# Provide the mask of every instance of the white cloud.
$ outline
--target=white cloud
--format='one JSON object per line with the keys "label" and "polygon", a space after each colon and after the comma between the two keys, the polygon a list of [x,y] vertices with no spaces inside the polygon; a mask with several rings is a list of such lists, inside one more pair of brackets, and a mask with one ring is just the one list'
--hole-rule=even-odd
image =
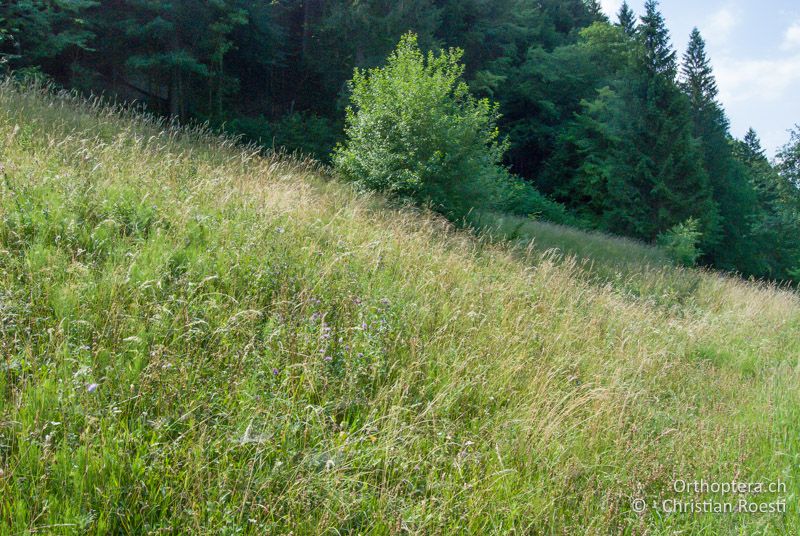
{"label": "white cloud", "polygon": [[797,21],[788,28],[784,36],[784,41],[782,45],[782,49],[786,50],[790,50],[800,48],[800,21]]}
{"label": "white cloud", "polygon": [[742,60],[728,57],[715,62],[715,72],[721,92],[720,97],[723,103],[748,102],[757,103],[792,100],[788,94],[791,89],[793,93],[800,81],[800,54],[784,58],[770,59],[746,59]]}
{"label": "white cloud", "polygon": [[721,46],[729,42],[733,30],[738,26],[741,21],[741,12],[730,7],[724,7],[714,13],[701,27],[701,32],[706,40],[711,44]]}

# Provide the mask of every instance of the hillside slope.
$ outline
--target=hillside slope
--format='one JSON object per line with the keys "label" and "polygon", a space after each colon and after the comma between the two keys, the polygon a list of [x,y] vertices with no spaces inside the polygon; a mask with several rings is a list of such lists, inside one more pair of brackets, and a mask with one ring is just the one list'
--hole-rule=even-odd
{"label": "hillside slope", "polygon": [[[174,129],[130,112],[6,84],[0,87],[0,156],[3,166],[0,194],[0,341],[4,356],[0,378],[0,533],[248,533],[593,534],[617,533],[798,534],[800,478],[800,300],[795,293],[697,271],[584,262],[531,246],[509,245],[455,231],[441,221],[416,211],[392,209],[379,199],[355,196],[347,187],[324,179],[312,165],[265,158],[199,132]],[[631,500],[691,499],[672,490],[674,479],[787,483],[785,492],[752,497],[757,501],[788,500],[786,514],[665,514],[655,509],[634,513]],[[733,500],[711,492],[703,498]]]}

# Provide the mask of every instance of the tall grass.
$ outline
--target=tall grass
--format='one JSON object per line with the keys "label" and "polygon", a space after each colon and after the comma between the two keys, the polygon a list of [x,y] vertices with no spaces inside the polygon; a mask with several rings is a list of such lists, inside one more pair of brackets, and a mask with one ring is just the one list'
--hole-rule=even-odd
{"label": "tall grass", "polygon": [[[378,197],[365,197],[323,177],[314,164],[270,157],[199,129],[182,129],[126,109],[6,83],[0,87],[0,159],[0,343],[4,355],[0,383],[0,533],[80,533],[424,534],[799,533],[800,299],[788,290],[650,263],[597,275],[596,264],[554,252],[557,229],[547,245],[506,243],[456,230],[431,214],[392,208]],[[632,511],[632,498],[673,498],[672,480],[786,481],[786,514],[671,514]],[[581,236],[563,229],[565,240],[578,245]]]}

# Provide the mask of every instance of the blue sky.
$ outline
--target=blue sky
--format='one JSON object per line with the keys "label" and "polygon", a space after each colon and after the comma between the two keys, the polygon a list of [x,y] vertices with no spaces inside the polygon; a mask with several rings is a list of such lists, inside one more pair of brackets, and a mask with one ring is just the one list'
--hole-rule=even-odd
{"label": "blue sky", "polygon": [[[720,99],[728,114],[734,136],[741,138],[750,125],[757,131],[767,152],[772,156],[778,148],[788,141],[788,130],[800,122],[800,2],[792,0],[661,0],[660,8],[669,26],[674,47],[682,55],[693,27],[697,26],[707,43],[707,52],[710,57],[720,90]],[[603,7],[614,21],[622,0],[601,0]],[[627,0],[639,16],[643,11],[644,0]]]}

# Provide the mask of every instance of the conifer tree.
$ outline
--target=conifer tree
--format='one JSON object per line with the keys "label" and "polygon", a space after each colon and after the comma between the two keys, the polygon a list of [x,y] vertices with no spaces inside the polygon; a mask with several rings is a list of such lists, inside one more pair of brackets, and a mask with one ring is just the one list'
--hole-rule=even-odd
{"label": "conifer tree", "polygon": [[586,8],[589,14],[595,21],[599,21],[608,22],[608,18],[603,11],[602,7],[599,0],[586,0]]}
{"label": "conifer tree", "polygon": [[638,30],[643,46],[645,68],[652,74],[662,75],[670,80],[674,80],[677,71],[676,52],[671,46],[669,33],[664,19],[658,8],[658,0],[646,0],[645,5],[645,13],[641,18],[641,23]]}
{"label": "conifer tree", "polygon": [[66,53],[90,50],[94,34],[84,19],[86,11],[98,5],[95,0],[74,0],[67,2],[55,2],[43,0],[0,2],[0,59],[10,60],[12,67],[27,65],[46,66],[49,71],[62,77],[67,75],[73,61],[63,61]]}
{"label": "conifer tree", "polygon": [[781,195],[780,178],[777,172],[769,162],[756,131],[751,126],[742,141],[734,140],[732,144],[732,153],[735,159],[744,166],[748,173],[748,177],[752,186],[757,193],[760,205],[768,211],[780,201]]}
{"label": "conifer tree", "polygon": [[743,139],[743,150],[741,154],[743,155],[747,163],[751,163],[762,160],[767,161],[766,153],[762,147],[760,139],[754,129],[750,126]]}
{"label": "conifer tree", "polygon": [[683,63],[681,71],[682,76],[681,85],[691,102],[694,109],[699,110],[716,104],[718,89],[709,60],[706,55],[705,48],[705,43],[698,29],[694,28],[691,34],[689,43],[683,58]]}
{"label": "conifer tree", "polygon": [[618,13],[618,26],[622,29],[624,33],[630,37],[633,37],[636,33],[636,21],[634,13],[627,2],[628,1],[624,1]]}
{"label": "conifer tree", "polygon": [[778,152],[775,168],[770,164],[755,132],[751,127],[742,141],[734,141],[734,153],[746,168],[758,196],[759,207],[758,218],[754,220],[752,235],[758,254],[754,256],[760,265],[760,276],[778,280],[792,280],[800,283],[800,163],[800,131],[792,132],[790,141]]}
{"label": "conifer tree", "polygon": [[706,54],[704,41],[698,29],[694,27],[682,63],[680,86],[689,101],[693,125],[693,133],[699,143],[704,167],[712,188],[713,198],[719,208],[720,220],[720,235],[707,250],[708,258],[713,258],[719,267],[729,269],[746,266],[752,253],[749,243],[750,227],[756,204],[756,195],[744,169],[734,161],[729,140],[729,123],[722,108],[717,101],[718,89],[709,58]]}
{"label": "conifer tree", "polygon": [[[631,147],[620,155],[626,163],[622,167],[646,207],[645,215],[637,217],[637,234],[644,238],[652,238],[690,217],[700,220],[704,239],[703,249],[707,250],[718,236],[718,215],[707,173],[703,165],[701,148],[694,137],[691,109],[674,82],[677,70],[676,54],[670,42],[670,37],[656,0],[648,0],[645,4],[645,12],[637,31],[640,47],[640,63],[627,74],[629,82],[621,86],[616,120],[625,126],[627,136],[631,141]],[[622,202],[616,210],[624,210]],[[631,206],[628,211],[640,210]]]}

